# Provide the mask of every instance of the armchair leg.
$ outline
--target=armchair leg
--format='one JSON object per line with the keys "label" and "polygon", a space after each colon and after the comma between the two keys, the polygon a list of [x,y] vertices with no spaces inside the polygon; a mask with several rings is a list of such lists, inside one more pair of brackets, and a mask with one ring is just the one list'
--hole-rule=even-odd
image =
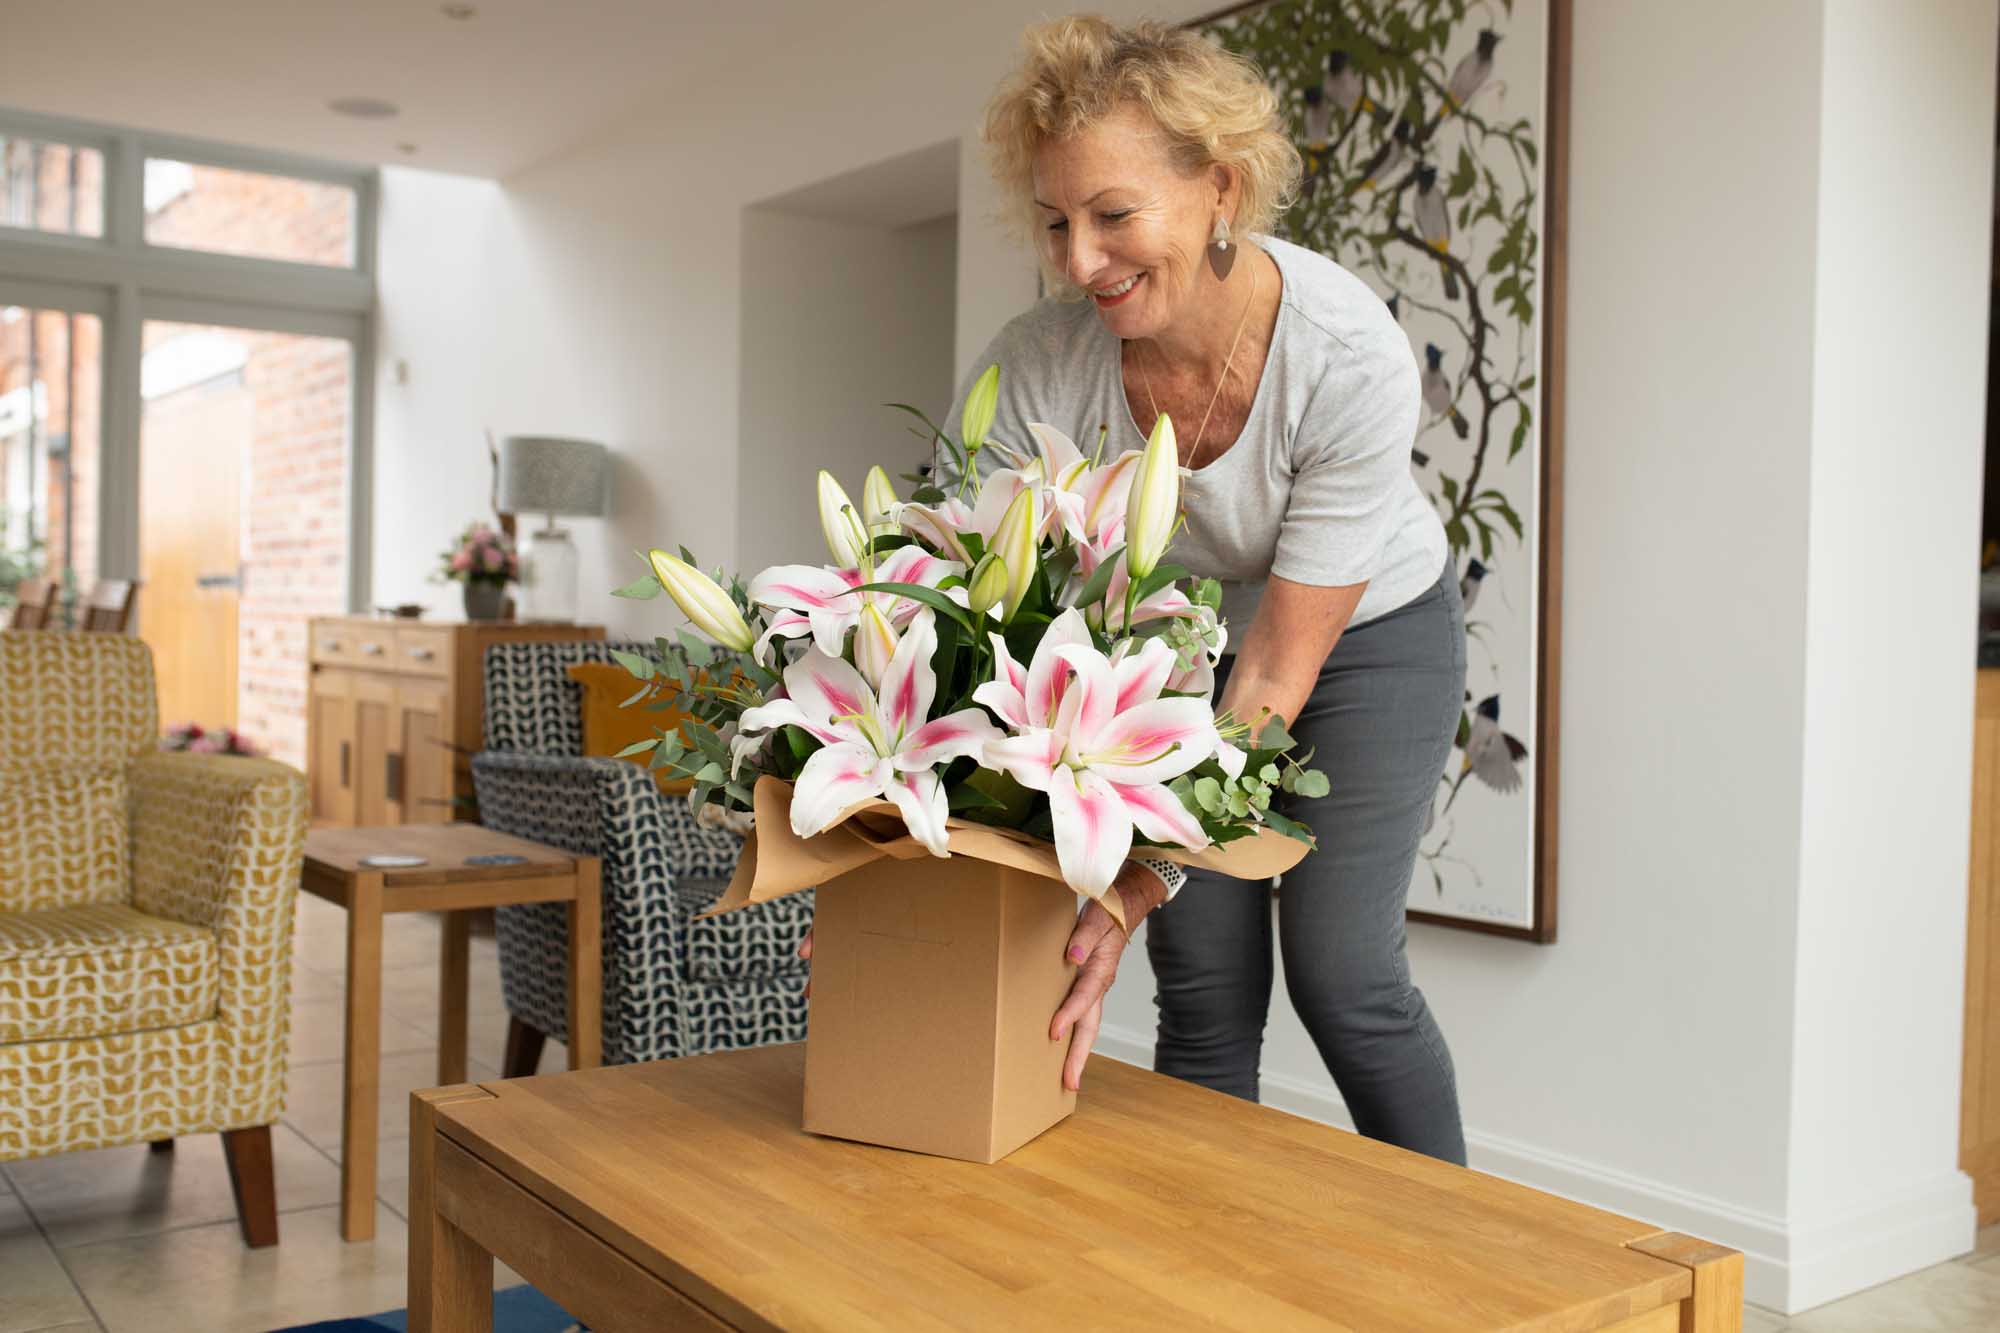
{"label": "armchair leg", "polygon": [[516,1017],[510,1016],[503,1062],[502,1077],[508,1079],[535,1075],[546,1039],[545,1034]]}
{"label": "armchair leg", "polygon": [[223,1145],[245,1245],[253,1249],[275,1245],[279,1240],[270,1127],[265,1125],[222,1132]]}
{"label": "armchair leg", "polygon": [[175,1140],[170,1138],[160,1140],[150,1141],[148,1146],[150,1152],[154,1154],[169,1153],[173,1152],[175,1148]]}

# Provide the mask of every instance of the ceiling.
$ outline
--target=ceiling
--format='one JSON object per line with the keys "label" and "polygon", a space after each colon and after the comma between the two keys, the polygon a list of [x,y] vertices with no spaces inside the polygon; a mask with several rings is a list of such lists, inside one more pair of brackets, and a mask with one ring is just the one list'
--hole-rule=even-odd
{"label": "ceiling", "polygon": [[[0,107],[370,164],[399,164],[500,179],[571,145],[676,85],[754,56],[775,34],[797,29],[821,11],[808,0],[468,0],[475,17],[456,21],[432,0],[0,0]],[[401,108],[391,119],[361,120],[334,113],[326,104],[341,98],[383,99]]]}

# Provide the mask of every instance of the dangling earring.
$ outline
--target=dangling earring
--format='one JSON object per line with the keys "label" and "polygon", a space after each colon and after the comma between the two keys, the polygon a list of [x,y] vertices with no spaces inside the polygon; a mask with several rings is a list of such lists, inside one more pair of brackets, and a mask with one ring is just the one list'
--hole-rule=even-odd
{"label": "dangling earring", "polygon": [[1231,247],[1229,226],[1225,218],[1218,212],[1211,233],[1211,242],[1207,250],[1208,264],[1218,280],[1226,281],[1234,265],[1237,249]]}

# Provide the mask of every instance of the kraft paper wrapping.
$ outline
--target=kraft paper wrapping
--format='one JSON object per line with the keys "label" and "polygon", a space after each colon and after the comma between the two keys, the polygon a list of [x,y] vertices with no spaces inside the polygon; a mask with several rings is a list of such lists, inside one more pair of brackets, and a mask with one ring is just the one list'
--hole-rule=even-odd
{"label": "kraft paper wrapping", "polygon": [[[932,856],[929,849],[909,833],[893,803],[875,800],[852,807],[823,832],[811,838],[799,838],[790,825],[791,784],[766,775],[759,778],[752,793],[757,827],[750,833],[728,889],[704,917],[771,900],[827,882],[881,858],[907,859]],[[1309,849],[1307,845],[1267,827],[1243,838],[1197,851],[1146,846],[1142,854],[1247,880],[1266,879],[1294,868]],[[1014,831],[953,818],[947,822],[949,852],[1064,882],[1055,845]],[[1109,892],[1099,902],[1123,926],[1120,899]]]}

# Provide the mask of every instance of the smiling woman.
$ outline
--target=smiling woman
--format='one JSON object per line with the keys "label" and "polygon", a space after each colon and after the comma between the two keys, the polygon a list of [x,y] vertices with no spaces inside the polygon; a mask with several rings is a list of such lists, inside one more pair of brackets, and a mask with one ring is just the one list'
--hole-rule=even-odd
{"label": "smiling woman", "polygon": [[[995,174],[1033,240],[1054,296],[1008,323],[973,364],[1003,368],[990,439],[1025,452],[1036,422],[1101,422],[1106,458],[1139,446],[1165,417],[1178,424],[1187,523],[1173,558],[1224,579],[1223,609],[1233,628],[1214,682],[1225,714],[1257,726],[1265,713],[1284,719],[1329,773],[1330,793],[1294,793],[1287,811],[1317,830],[1322,847],[1287,875],[1279,906],[1287,988],[1363,1133],[1460,1163],[1464,1154],[1451,1057],[1404,960],[1402,918],[1423,821],[1455,734],[1464,677],[1464,622],[1441,523],[1410,473],[1422,388],[1411,345],[1379,297],[1331,259],[1265,235],[1296,189],[1302,167],[1271,90],[1250,62],[1188,30],[1077,17],[1029,28],[1022,64],[992,101],[984,128]],[[1160,1009],[1157,1069],[1253,1100],[1273,974],[1269,897],[1199,870],[1170,905],[1155,910],[1147,935]],[[1107,928],[1064,1009],[1087,1041],[1126,936]]]}

